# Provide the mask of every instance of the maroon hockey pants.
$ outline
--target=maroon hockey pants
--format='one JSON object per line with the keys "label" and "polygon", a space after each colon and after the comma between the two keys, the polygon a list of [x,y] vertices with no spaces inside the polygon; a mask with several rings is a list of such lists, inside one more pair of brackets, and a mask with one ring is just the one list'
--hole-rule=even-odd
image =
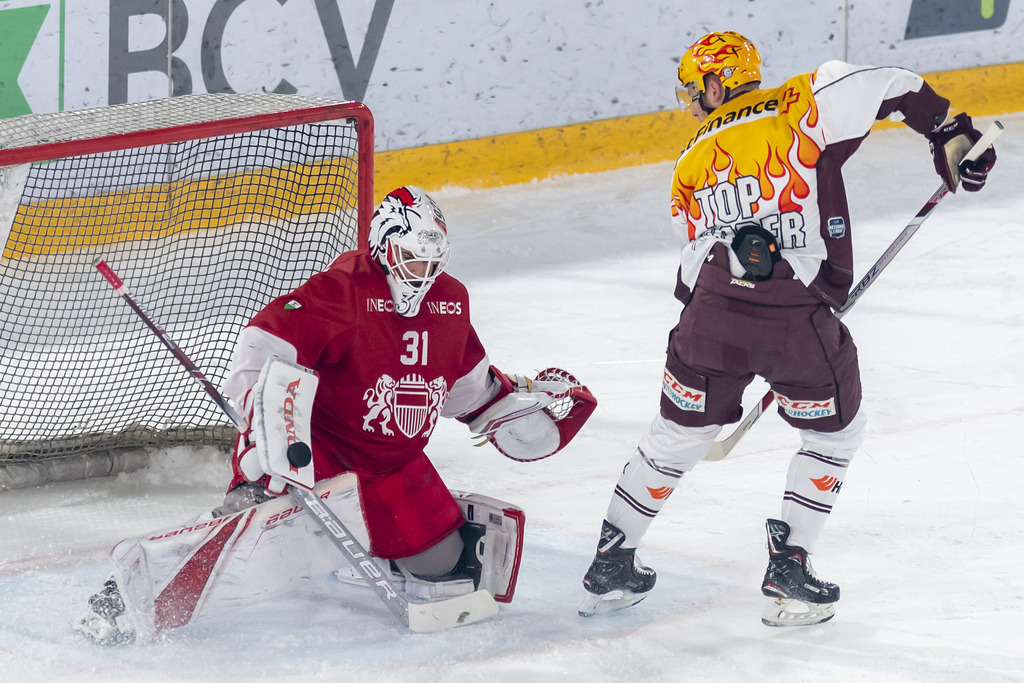
{"label": "maroon hockey pants", "polygon": [[[732,423],[742,418],[742,393],[757,374],[766,379],[776,393],[779,413],[788,423],[798,428],[832,433],[841,429],[858,413],[862,396],[857,351],[848,330],[826,305],[815,300],[797,280],[787,279],[741,284],[725,271],[706,264],[676,327],[670,332],[661,404],[662,416],[682,426],[699,427]],[[763,305],[763,300],[791,300],[795,305]]]}

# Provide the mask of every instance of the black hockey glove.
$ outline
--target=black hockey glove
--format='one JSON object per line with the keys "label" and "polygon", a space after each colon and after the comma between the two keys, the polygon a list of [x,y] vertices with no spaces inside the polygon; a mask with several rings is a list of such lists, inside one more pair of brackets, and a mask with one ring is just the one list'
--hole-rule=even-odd
{"label": "black hockey glove", "polygon": [[974,143],[981,138],[982,133],[975,129],[970,117],[964,113],[960,113],[950,122],[937,128],[926,136],[929,141],[936,171],[950,190],[955,192],[958,181],[962,183],[964,190],[970,192],[976,192],[984,186],[988,175],[996,160],[996,153],[993,147],[989,147],[975,161],[961,161]]}

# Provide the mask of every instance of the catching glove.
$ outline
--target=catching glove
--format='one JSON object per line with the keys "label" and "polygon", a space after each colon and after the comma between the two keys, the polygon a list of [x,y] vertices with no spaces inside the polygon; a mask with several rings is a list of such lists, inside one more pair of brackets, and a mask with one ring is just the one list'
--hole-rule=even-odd
{"label": "catching glove", "polygon": [[502,386],[496,396],[477,411],[460,419],[468,424],[471,431],[487,438],[505,457],[524,462],[546,458],[564,448],[577,434],[596,407],[597,402],[589,390],[567,371],[556,368],[544,369],[533,379],[520,375],[505,375],[492,366],[491,371]]}

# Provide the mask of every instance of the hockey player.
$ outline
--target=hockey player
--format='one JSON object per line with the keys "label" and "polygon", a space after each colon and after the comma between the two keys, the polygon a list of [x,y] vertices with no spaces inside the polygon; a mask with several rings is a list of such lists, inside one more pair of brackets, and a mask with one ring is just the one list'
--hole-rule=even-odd
{"label": "hockey player", "polygon": [[831,618],[841,590],[813,574],[809,559],[842,486],[849,463],[862,441],[864,422],[857,351],[846,327],[833,314],[847,299],[853,272],[850,220],[841,169],[877,121],[891,115],[929,140],[936,170],[952,192],[961,178],[965,191],[981,190],[997,156],[991,147],[974,163],[957,164],[980,136],[965,113],[949,116],[949,101],[935,93],[920,76],[902,68],[856,66],[832,60],[775,88],[761,88],[760,55],[751,41],[734,32],[715,32],[698,39],[681,58],[676,91],[680,106],[700,123],[676,162],[671,193],[671,216],[682,250],[675,295],[685,306],[669,338],[659,411],[619,479],[601,529],[596,555],[583,580],[586,592],[579,614],[589,616],[637,604],[655,586],[656,573],[636,560],[636,547],[684,473],[691,470],[708,452],[723,425],[740,419],[742,392],[757,374],[767,379],[777,397],[779,415],[799,431],[803,443],[790,462],[779,518],[767,519],[769,559],[761,590],[769,599],[761,620],[771,626],[814,624]]}
{"label": "hockey player", "polygon": [[[508,551],[499,568],[489,568],[476,543],[488,516],[501,523],[504,505],[469,493],[454,497],[424,452],[439,417],[454,417],[491,441],[505,455],[523,462],[549,456],[565,446],[588,418],[597,401],[565,371],[545,371],[535,380],[494,369],[471,324],[467,289],[445,271],[450,251],[445,221],[437,204],[423,191],[412,186],[395,189],[382,201],[372,219],[368,248],[347,252],[297,289],[271,302],[241,331],[222,392],[251,417],[261,394],[252,390],[269,359],[278,359],[314,370],[319,379],[309,418],[312,462],[320,495],[345,523],[369,541],[369,551],[413,597],[428,599],[464,594],[483,585],[499,600],[495,584],[511,599],[522,539],[503,539]],[[120,643],[189,623],[201,616],[285,587],[291,578],[346,566],[344,558],[308,524],[283,530],[299,512],[283,494],[284,482],[264,473],[259,432],[239,436],[233,459],[234,476],[222,506],[209,518],[173,531],[125,541],[114,550],[115,577],[90,601],[91,609],[76,627],[99,642]],[[494,510],[496,515],[476,514],[478,524],[466,525],[466,502]]]}

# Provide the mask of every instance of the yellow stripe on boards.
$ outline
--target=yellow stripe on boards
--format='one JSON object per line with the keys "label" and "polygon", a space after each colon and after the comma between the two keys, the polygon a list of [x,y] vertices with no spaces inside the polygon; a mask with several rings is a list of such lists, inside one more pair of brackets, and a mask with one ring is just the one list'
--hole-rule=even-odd
{"label": "yellow stripe on boards", "polygon": [[450,186],[477,189],[524,183],[565,174],[598,172],[674,159],[679,151],[675,140],[684,139],[693,126],[692,117],[678,110],[669,111],[496,136],[378,153],[375,159],[375,193],[379,198],[396,187],[406,184],[416,185],[428,191]]}
{"label": "yellow stripe on boards", "polygon": [[120,242],[160,239],[172,235],[222,228],[246,222],[268,222],[290,220],[303,215],[333,212],[355,206],[336,206],[346,196],[343,189],[333,190],[333,185],[353,174],[348,170],[355,162],[348,159],[335,159],[318,163],[173,182],[142,188],[37,202],[20,206],[3,253],[4,259],[44,255]]}

